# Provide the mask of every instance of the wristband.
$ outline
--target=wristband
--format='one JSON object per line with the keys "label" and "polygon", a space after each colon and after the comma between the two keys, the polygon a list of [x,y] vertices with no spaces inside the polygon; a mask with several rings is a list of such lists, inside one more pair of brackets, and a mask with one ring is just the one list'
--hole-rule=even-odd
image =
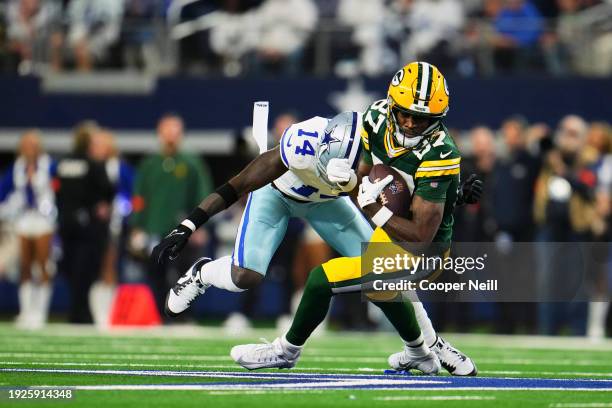
{"label": "wristband", "polygon": [[381,227],[393,216],[393,212],[386,207],[384,205],[372,218],[372,222],[379,227]]}
{"label": "wristband", "polygon": [[229,183],[225,183],[218,188],[215,192],[221,196],[225,203],[225,208],[227,208],[238,200],[238,195],[234,187]]}
{"label": "wristband", "polygon": [[197,206],[189,215],[186,219],[181,222],[181,226],[182,225],[188,228],[193,232],[194,231],[206,222],[207,222],[210,217],[204,210]]}

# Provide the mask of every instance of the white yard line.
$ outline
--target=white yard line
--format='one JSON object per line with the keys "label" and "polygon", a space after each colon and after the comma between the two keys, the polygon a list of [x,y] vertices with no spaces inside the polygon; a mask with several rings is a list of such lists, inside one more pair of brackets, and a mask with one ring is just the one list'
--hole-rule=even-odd
{"label": "white yard line", "polygon": [[479,370],[479,373],[485,374],[502,375],[524,375],[528,374],[537,375],[551,375],[578,376],[582,376],[589,377],[587,376],[606,377],[612,377],[612,372],[605,373],[597,372],[591,372],[569,371],[522,371],[510,370],[506,371],[502,370]]}
{"label": "white yard line", "polygon": [[449,401],[472,400],[494,400],[497,398],[493,396],[472,396],[450,395],[445,396],[396,396],[376,397],[372,399],[382,401]]}
{"label": "white yard line", "polygon": [[[206,390],[211,391],[236,390],[247,390],[250,392],[254,390],[269,390],[269,385],[262,386],[259,388],[255,385],[250,386],[243,384],[234,384],[214,386],[215,385],[193,384],[162,384],[128,385],[123,384],[119,385],[64,385],[61,387],[76,390],[103,391],[115,391],[119,390],[128,391],[144,391],[148,390],[169,391],[173,391],[177,390],[184,391],[197,391]],[[451,386],[442,388],[436,387],[420,387],[416,389],[410,389],[411,392],[430,391],[444,392],[445,391],[556,391],[560,392],[565,391],[575,392],[579,391],[590,392],[610,392],[612,389],[574,388],[560,388],[544,387],[540,388],[532,387],[455,387]],[[312,383],[295,383],[291,384],[275,384],[274,389],[281,389],[284,387],[288,389],[302,390],[307,389],[312,386]],[[317,383],[319,387],[328,386],[357,385],[355,382],[336,384],[340,382],[330,382],[326,383]],[[396,388],[385,388],[385,384],[379,384],[380,388],[386,391],[406,391],[406,389]],[[57,384],[47,386],[37,386],[31,388],[57,388]],[[372,385],[369,381],[366,385]]]}
{"label": "white yard line", "polygon": [[[128,367],[173,368],[190,368],[211,369],[215,368],[226,369],[235,369],[239,366],[235,364],[219,364],[215,365],[205,364],[169,364],[163,363],[159,364],[153,363],[110,363],[88,362],[56,362],[28,361],[24,362],[12,361],[0,361],[0,365],[5,364],[3,365],[19,366],[23,365],[28,366],[38,365],[43,366],[51,366],[68,367],[72,366],[85,367]],[[349,372],[381,372],[386,368],[357,367],[359,368],[334,368],[312,367],[301,367],[291,371],[298,374],[300,371]]]}
{"label": "white yard line", "polygon": [[[165,368],[176,368],[189,369],[193,368],[206,369],[234,369],[238,366],[234,364],[178,364],[156,363],[121,363],[99,362],[56,362],[34,361],[0,361],[0,365],[19,366],[48,366],[69,367],[73,366],[80,367],[134,367]],[[530,371],[508,370],[480,370],[480,374],[521,376],[530,375],[563,376],[602,377],[612,377],[612,372],[605,373],[597,372],[565,371]],[[302,367],[296,368],[292,372],[296,373],[302,371],[331,372],[382,372],[386,367],[382,366],[378,368],[368,367],[348,368]]]}
{"label": "white yard line", "polygon": [[603,408],[612,407],[612,402],[610,403],[602,403],[596,402],[598,403],[553,403],[548,406],[551,408]]}

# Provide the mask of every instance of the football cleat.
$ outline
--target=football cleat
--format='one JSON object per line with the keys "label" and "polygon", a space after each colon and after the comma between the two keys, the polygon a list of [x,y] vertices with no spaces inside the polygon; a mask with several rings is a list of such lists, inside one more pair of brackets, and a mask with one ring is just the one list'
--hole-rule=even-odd
{"label": "football cleat", "polygon": [[206,285],[201,282],[199,273],[202,266],[212,259],[204,257],[196,261],[186,273],[181,276],[173,288],[167,294],[165,305],[165,313],[171,317],[175,317],[179,315],[189,308],[192,302],[206,290],[211,285]]}
{"label": "football cleat", "polygon": [[440,363],[435,353],[431,351],[427,351],[424,353],[418,348],[413,348],[405,345],[404,351],[393,354],[388,358],[389,365],[394,369],[398,371],[406,371],[412,369],[420,370],[424,375],[437,375],[441,368]]}
{"label": "football cleat", "polygon": [[437,356],[441,364],[451,375],[458,376],[477,376],[477,368],[471,359],[442,338],[438,335],[436,343],[430,348]]}
{"label": "football cleat", "polygon": [[246,369],[251,370],[266,368],[292,368],[296,364],[301,352],[301,347],[294,347],[290,351],[280,338],[276,338],[271,344],[263,339],[264,344],[253,344],[239,345],[232,348],[230,355],[235,362]]}

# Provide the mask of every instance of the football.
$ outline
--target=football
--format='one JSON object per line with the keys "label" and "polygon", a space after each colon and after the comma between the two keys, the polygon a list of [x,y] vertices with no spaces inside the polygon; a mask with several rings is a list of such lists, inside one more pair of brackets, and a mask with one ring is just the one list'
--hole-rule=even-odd
{"label": "football", "polygon": [[375,164],[372,168],[369,174],[369,179],[374,182],[384,179],[389,174],[393,176],[393,181],[385,187],[379,196],[377,201],[391,210],[395,215],[406,218],[410,218],[410,214],[411,194],[407,184],[403,177],[396,170],[389,166],[382,164]]}

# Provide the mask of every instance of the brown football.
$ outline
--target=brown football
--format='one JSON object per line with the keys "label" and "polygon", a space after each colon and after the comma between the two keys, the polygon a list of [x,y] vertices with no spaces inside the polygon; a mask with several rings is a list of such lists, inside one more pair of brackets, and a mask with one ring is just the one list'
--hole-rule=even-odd
{"label": "brown football", "polygon": [[405,180],[396,170],[389,166],[382,164],[375,164],[372,168],[369,174],[369,179],[374,182],[384,179],[388,174],[392,174],[394,180],[385,187],[379,196],[377,201],[391,210],[395,215],[406,218],[410,218],[411,193]]}

